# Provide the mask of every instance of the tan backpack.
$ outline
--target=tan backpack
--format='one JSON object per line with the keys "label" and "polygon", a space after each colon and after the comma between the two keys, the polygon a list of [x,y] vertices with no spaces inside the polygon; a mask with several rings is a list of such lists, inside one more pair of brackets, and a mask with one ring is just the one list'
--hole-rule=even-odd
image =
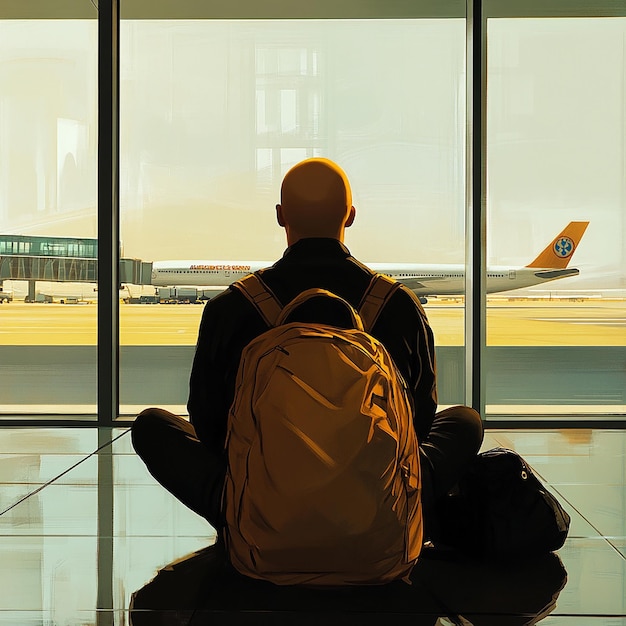
{"label": "tan backpack", "polygon": [[[422,548],[421,486],[417,440],[412,420],[412,409],[405,383],[384,346],[368,333],[386,302],[399,284],[382,275],[374,276],[357,312],[349,303],[328,291],[310,288],[284,308],[254,273],[234,284],[254,305],[271,328],[252,341],[243,351],[238,371],[235,395],[229,415],[226,442],[228,465],[223,495],[226,546],[233,566],[242,574],[280,584],[339,585],[384,583],[408,576]],[[316,323],[287,322],[288,315],[308,299],[321,296],[341,301],[353,317],[353,330]]]}

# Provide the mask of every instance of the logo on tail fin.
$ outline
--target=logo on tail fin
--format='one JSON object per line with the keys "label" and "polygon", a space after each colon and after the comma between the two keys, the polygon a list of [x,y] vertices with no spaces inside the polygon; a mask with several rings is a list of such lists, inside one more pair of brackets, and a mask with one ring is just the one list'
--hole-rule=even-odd
{"label": "logo on tail fin", "polygon": [[554,251],[557,256],[564,258],[566,258],[572,255],[575,247],[573,241],[568,237],[560,237],[554,244]]}

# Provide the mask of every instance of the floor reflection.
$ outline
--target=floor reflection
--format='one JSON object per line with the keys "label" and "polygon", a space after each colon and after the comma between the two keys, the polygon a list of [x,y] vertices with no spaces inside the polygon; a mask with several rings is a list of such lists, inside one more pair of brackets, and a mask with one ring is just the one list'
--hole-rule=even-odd
{"label": "floor reflection", "polygon": [[225,567],[214,547],[215,531],[204,520],[185,508],[153,480],[132,450],[126,429],[24,429],[0,429],[0,590],[0,626],[94,626],[242,624],[290,624],[401,624],[437,626],[502,626],[541,623],[547,626],[626,626],[626,431],[487,431],[485,447],[505,445],[520,452],[561,501],[572,518],[569,537],[558,554],[508,567],[468,561],[442,553],[426,552],[413,572],[411,586],[402,583],[381,587],[334,590],[280,588],[242,578]]}
{"label": "floor reflection", "polygon": [[328,589],[279,586],[242,577],[228,565],[221,545],[214,545],[176,561],[161,569],[153,580],[133,594],[130,607],[130,623],[134,626],[164,625],[173,626],[214,624],[247,623],[257,623],[261,615],[266,624],[282,624],[298,615],[297,623],[302,623],[301,616],[320,624],[353,624],[380,623],[383,616],[410,616],[413,626],[436,626],[443,617],[454,624],[471,624],[475,626],[518,626],[534,624],[551,613],[567,579],[565,568],[556,553],[516,563],[484,563],[449,553],[426,550],[411,575],[411,584],[400,582],[378,587],[359,587]]}

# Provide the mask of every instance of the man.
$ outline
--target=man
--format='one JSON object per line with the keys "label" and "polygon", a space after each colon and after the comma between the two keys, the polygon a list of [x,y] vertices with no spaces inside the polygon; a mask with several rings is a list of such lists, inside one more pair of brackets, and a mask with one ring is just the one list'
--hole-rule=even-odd
{"label": "man", "polygon": [[[160,409],[147,409],[138,416],[132,428],[133,446],[156,479],[192,510],[203,516],[217,529],[222,525],[220,503],[226,465],[225,442],[228,412],[235,393],[235,380],[242,350],[253,339],[268,329],[253,307],[237,289],[229,289],[207,303],[203,315],[191,376],[188,406],[191,423]],[[343,243],[345,230],[356,219],[349,183],[345,174],[334,162],[316,157],[298,163],[286,175],[281,186],[281,203],[276,206],[278,223],[285,229],[288,247],[281,259],[263,272],[263,280],[284,306],[304,290],[315,287],[326,289],[344,298],[357,308],[374,273],[352,257]],[[436,501],[453,487],[467,464],[476,454],[481,445],[483,433],[480,416],[469,407],[454,407],[437,413],[436,379],[433,335],[421,304],[413,292],[403,286],[396,290],[370,332],[385,345],[408,385],[415,407],[414,422],[420,446],[426,533],[434,533]]]}

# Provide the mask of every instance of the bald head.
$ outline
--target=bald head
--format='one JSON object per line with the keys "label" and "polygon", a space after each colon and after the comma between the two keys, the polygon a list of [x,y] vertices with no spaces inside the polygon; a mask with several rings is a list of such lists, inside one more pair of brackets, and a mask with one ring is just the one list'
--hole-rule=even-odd
{"label": "bald head", "polygon": [[343,241],[344,229],[353,223],[355,212],[352,202],[350,186],[347,177],[340,167],[330,160],[321,158],[313,158],[302,161],[289,170],[283,180],[281,188],[281,204],[277,205],[278,223],[286,229],[288,245],[295,243],[298,239],[314,237],[330,237]]}

